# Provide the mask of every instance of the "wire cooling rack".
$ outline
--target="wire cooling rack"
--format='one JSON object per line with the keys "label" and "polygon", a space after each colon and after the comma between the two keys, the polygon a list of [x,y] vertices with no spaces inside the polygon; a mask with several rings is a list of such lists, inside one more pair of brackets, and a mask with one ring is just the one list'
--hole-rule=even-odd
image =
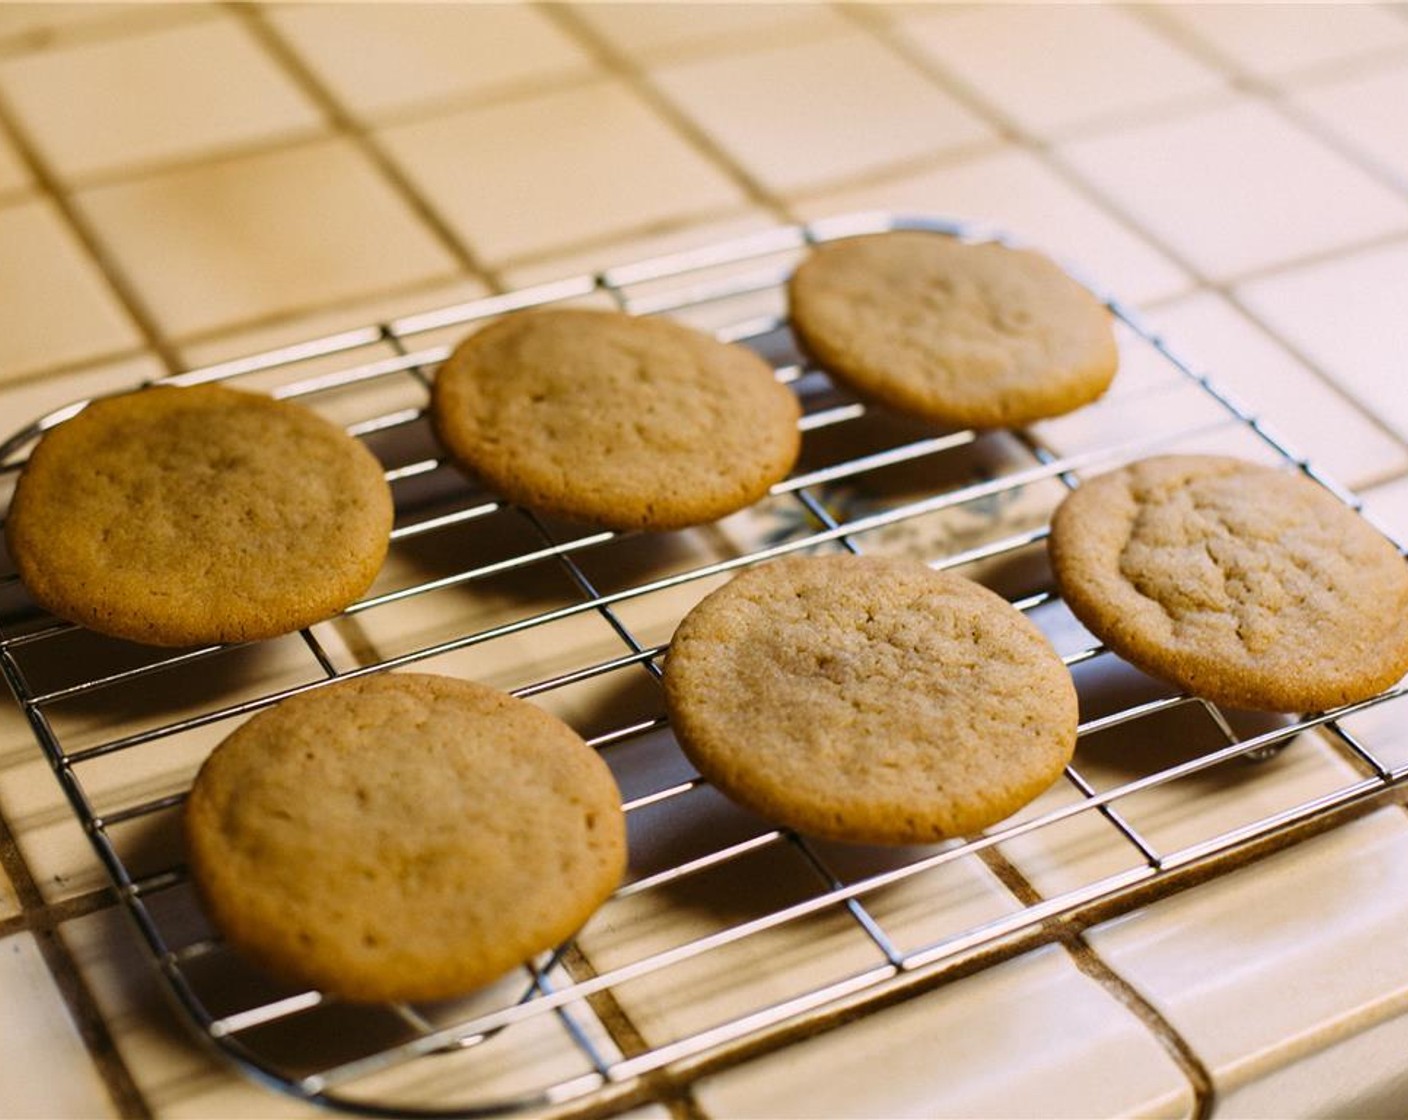
{"label": "wire cooling rack", "polygon": [[[869,409],[808,364],[789,334],[782,283],[811,243],[889,228],[918,228],[979,241],[996,234],[955,222],[868,214],[775,230],[713,247],[386,322],[164,379],[181,385],[224,379],[302,401],[341,422],[383,459],[398,511],[387,568],[369,594],[338,618],[273,643],[168,651],[116,643],[42,614],[12,574],[0,575],[0,666],[171,996],[203,1037],[256,1078],[301,1098],[360,1113],[494,1115],[530,1110],[601,1114],[680,1095],[692,1082],[799,1039],[833,1029],[1216,874],[1392,801],[1408,770],[1373,745],[1371,709],[1400,699],[1403,687],[1340,711],[1273,718],[1225,711],[1146,679],[1103,649],[1067,613],[1052,586],[1044,552],[1050,511],[1083,474],[1159,451],[1216,449],[1300,470],[1358,505],[1112,299],[1123,369],[1104,401],[1020,432],[939,430]],[[471,998],[435,1005],[359,1007],[277,985],[236,960],[201,917],[182,863],[176,822],[198,762],[245,716],[337,678],[403,667],[475,676],[558,711],[603,753],[624,789],[632,860],[628,879],[573,941]],[[736,570],[792,551],[902,552],[978,579],[1002,593],[1048,633],[1074,674],[1083,705],[1079,747],[1062,783],[986,835],[925,848],[881,849],[822,844],[731,807],[691,770],[671,739],[657,683],[672,628],[690,605]],[[794,474],[754,507],[715,524],[671,534],[620,534],[552,520],[503,503],[441,459],[425,421],[426,388],[451,345],[480,323],[511,310],[570,302],[676,317],[761,352],[804,403],[804,453]],[[2,479],[11,484],[33,442],[82,403],[44,417],[3,444]]]}

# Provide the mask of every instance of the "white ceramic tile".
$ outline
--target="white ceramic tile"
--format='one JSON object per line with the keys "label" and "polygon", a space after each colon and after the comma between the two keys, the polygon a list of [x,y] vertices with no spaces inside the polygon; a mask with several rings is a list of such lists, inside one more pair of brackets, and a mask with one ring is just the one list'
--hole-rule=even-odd
{"label": "white ceramic tile", "polygon": [[443,216],[484,260],[493,263],[593,240],[617,237],[661,223],[742,205],[741,191],[625,87],[613,81],[594,83],[541,96],[469,110],[380,132],[380,141]]}
{"label": "white ceramic tile", "polygon": [[70,182],[101,174],[173,160],[206,157],[225,150],[309,135],[322,128],[322,115],[246,30],[231,18],[161,28],[154,31],[24,56],[0,64],[0,85],[27,134],[57,174]]}
{"label": "white ceramic tile", "polygon": [[233,326],[249,320],[292,313],[337,301],[356,299],[453,275],[458,270],[452,257],[378,171],[352,144],[339,138],[81,191],[75,200],[168,334],[181,335]]}
{"label": "white ceramic tile", "polygon": [[1356,405],[1325,382],[1229,302],[1215,294],[1204,292],[1157,308],[1146,317],[1183,359],[1199,372],[1205,373],[1316,465],[1350,488],[1408,469],[1408,449],[1390,437]]}
{"label": "white ceramic tile", "polygon": [[843,31],[849,26],[829,5],[807,2],[727,4],[673,3],[615,3],[594,1],[572,5],[576,15],[617,49],[643,60],[730,49],[751,49],[763,45],[774,45]]}
{"label": "white ceramic tile", "polygon": [[584,76],[595,70],[590,56],[542,12],[526,5],[397,4],[393,5],[331,3],[271,8],[266,16],[345,108],[364,120],[384,119],[387,115],[423,109],[441,101],[517,93],[544,82]]}
{"label": "white ceramic tile", "polygon": [[651,70],[651,79],[749,174],[775,193],[789,194],[826,187],[845,179],[993,138],[993,131],[954,99],[873,38],[849,34],[802,45],[728,55]]}
{"label": "white ceramic tile", "polygon": [[0,209],[0,289],[6,296],[0,303],[0,381],[36,371],[110,355],[137,346],[141,338],[99,269],[48,199],[37,198]]}
{"label": "white ceramic tile", "polygon": [[1403,1101],[1408,1098],[1408,1072],[1401,1058],[1408,1043],[1408,1013],[1385,1019],[1371,1011],[1362,1016],[1363,1023],[1346,1024],[1347,1037],[1299,1057],[1294,1062],[1220,1096],[1212,1114],[1220,1120],[1279,1120],[1289,1116],[1387,1118],[1401,1115]]}
{"label": "white ceramic tile", "polygon": [[22,932],[0,940],[0,1096],[0,1113],[14,1117],[51,1117],[64,1116],[107,1117],[119,1114],[107,1095],[31,934]]}
{"label": "white ceramic tile", "polygon": [[[1377,68],[1343,80],[1300,87],[1290,95],[1291,102],[1369,161],[1394,177],[1403,189],[1408,190],[1408,130],[1404,126],[1402,106],[1408,103],[1408,62],[1388,68]],[[1398,21],[1407,29],[1408,21]]]}
{"label": "white ceramic tile", "polygon": [[1192,282],[1180,268],[1118,218],[1110,215],[1037,156],[1012,146],[997,152],[878,183],[809,198],[795,207],[802,217],[815,218],[855,211],[877,210],[944,216],[977,223],[1023,239],[1072,266],[1100,288],[1131,304],[1166,297],[1187,289]]}
{"label": "white ceramic tile", "polygon": [[1401,241],[1249,282],[1238,289],[1238,296],[1260,320],[1408,441],[1408,393],[1404,393],[1403,371],[1408,365],[1408,322],[1401,311],[1408,296],[1408,244]]}
{"label": "white ceramic tile", "polygon": [[[1408,1010],[1408,950],[1400,936],[1408,900],[1408,822],[1397,808],[1380,812],[1089,932],[1087,938],[1103,959],[1158,1008],[1207,1064],[1220,1093],[1233,1093],[1287,1065]],[[1360,1069],[1360,1077],[1372,1083],[1376,1071]]]}
{"label": "white ceramic tile", "polygon": [[1193,1094],[1183,1075],[1144,1026],[1096,983],[1082,975],[1061,950],[1045,948],[701,1082],[695,1096],[711,1115],[825,1118],[1187,1116],[1192,1114]]}
{"label": "white ceramic tile", "polygon": [[1161,16],[1212,48],[1240,71],[1266,78],[1287,77],[1305,69],[1332,63],[1351,63],[1383,51],[1408,45],[1408,24],[1386,7],[1373,4],[1222,3],[1200,4],[1160,4]]}
{"label": "white ceramic tile", "polygon": [[1313,254],[1324,253],[1408,228],[1408,199],[1391,191],[1262,103],[1246,101],[1231,106],[1063,145],[1058,153],[1100,193],[1208,278],[1225,279]]}
{"label": "white ceramic tile", "polygon": [[1408,477],[1366,491],[1363,495],[1366,511],[1400,542],[1408,543]]}
{"label": "white ceramic tile", "polygon": [[956,12],[903,20],[896,26],[928,56],[975,91],[1026,133],[1046,137],[1081,126],[1104,125],[1147,111],[1215,95],[1227,88],[1220,76],[1130,14],[1110,5],[979,5]]}

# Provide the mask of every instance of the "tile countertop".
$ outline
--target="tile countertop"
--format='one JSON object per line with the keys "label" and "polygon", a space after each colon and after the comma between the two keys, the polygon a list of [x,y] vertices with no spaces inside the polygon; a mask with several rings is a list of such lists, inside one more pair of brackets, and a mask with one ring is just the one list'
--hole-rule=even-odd
{"label": "tile countertop", "polygon": [[[4,433],[70,399],[356,325],[798,221],[869,209],[950,215],[1006,229],[1096,276],[1333,478],[1355,490],[1390,533],[1408,540],[1408,13],[1403,4],[1116,6],[7,4],[0,6],[0,421]],[[647,1116],[1408,1116],[1408,816],[1391,805],[1267,859],[760,1059],[706,1076]],[[177,1027],[9,695],[0,701],[0,1116],[238,1116],[306,1114],[310,1108],[243,1080]],[[1274,759],[1250,795],[1206,783],[1194,808],[1151,794],[1129,808],[1145,834],[1176,847],[1192,816],[1230,828],[1333,787],[1354,773],[1342,753],[1318,739]],[[620,1010],[642,1034],[708,1018],[729,993],[697,969],[673,992],[623,988]],[[1007,885],[984,864],[912,886],[945,896],[943,919],[985,921],[1015,906]],[[1061,891],[1105,858],[1072,835],[1066,859],[1014,840],[1003,855],[1031,889]],[[787,997],[785,968],[856,950],[841,934],[729,962]],[[602,968],[632,939],[677,940],[682,931],[625,907],[583,944]],[[1361,715],[1350,731],[1395,766],[1408,761],[1408,703],[1395,702]],[[917,896],[885,898],[891,929],[926,938],[938,919]],[[564,631],[564,643],[597,641],[585,621]],[[297,673],[272,653],[261,673]]]}

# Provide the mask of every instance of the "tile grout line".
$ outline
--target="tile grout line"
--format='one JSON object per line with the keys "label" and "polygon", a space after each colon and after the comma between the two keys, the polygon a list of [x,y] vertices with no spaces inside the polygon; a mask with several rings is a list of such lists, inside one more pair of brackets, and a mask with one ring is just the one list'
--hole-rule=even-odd
{"label": "tile grout line", "polygon": [[50,24],[0,35],[0,62],[77,47],[132,38],[170,27],[194,24],[211,19],[212,14],[206,5],[190,3],[171,3],[162,5],[150,5],[143,11],[123,10],[122,5],[113,5],[114,12],[75,23]]}
{"label": "tile grout line", "polygon": [[172,372],[179,370],[179,360],[160,329],[154,317],[117,261],[111,257],[54,172],[18,123],[4,93],[0,89],[0,134],[6,135],[34,182],[34,194],[52,203],[87,257],[96,267],[146,347]]}
{"label": "tile grout line", "polygon": [[[1408,446],[1402,434],[1386,425],[1382,418],[1368,409],[1318,363],[1308,357],[1255,314],[1236,295],[1233,285],[1246,281],[1246,275],[1227,282],[1213,280],[1153,231],[1148,230],[1114,198],[1110,198],[1062,159],[1054,144],[1024,130],[979,94],[914,49],[903,37],[869,11],[848,8],[854,19],[876,23],[877,32],[894,50],[1024,151],[1035,156],[1069,186],[1132,233],[1141,238],[1188,275],[1195,287],[1191,293],[1206,291],[1221,297],[1306,367],[1322,386],[1342,401],[1354,414],[1400,446]],[[1268,277],[1314,262],[1401,241],[1408,235],[1401,230],[1350,245],[1283,262],[1246,274],[1253,277]]]}
{"label": "tile grout line", "polygon": [[[1278,116],[1393,193],[1408,199],[1408,181],[1364,157],[1357,149],[1289,103],[1284,92],[1255,75],[1242,71],[1231,58],[1214,48],[1199,36],[1168,20],[1166,16],[1141,4],[1124,8],[1145,25],[1226,78],[1233,87],[1274,111]],[[1308,369],[1357,414],[1401,446],[1408,446],[1408,438],[1393,428],[1307,354],[1261,319],[1237,293],[1236,287],[1351,255],[1408,241],[1407,229],[1251,270],[1223,283],[1197,278],[1265,332]]]}
{"label": "tile grout line", "polygon": [[[627,1059],[650,1051],[654,1049],[619,1002],[611,989],[607,988],[588,996],[586,1002],[609,1037]],[[695,1099],[691,1084],[680,1084],[664,1070],[642,1075],[651,1103],[664,1105],[672,1120],[709,1120]],[[599,976],[594,965],[573,940],[563,954],[561,964],[574,983],[585,983]]]}
{"label": "tile grout line", "polygon": [[[1064,948],[1077,969],[1128,1010],[1155,1040],[1183,1074],[1194,1096],[1194,1108],[1188,1120],[1207,1120],[1212,1116],[1216,1102],[1215,1084],[1206,1064],[1198,1055],[1196,1049],[1166,1017],[1128,981],[1105,962],[1086,940],[1082,932],[1071,930],[1062,922],[1055,922],[1052,943]],[[998,848],[987,848],[979,854],[982,861],[1023,908],[1030,908],[1046,900],[1020,870]]]}
{"label": "tile grout line", "polygon": [[727,175],[743,192],[748,201],[765,209],[774,217],[789,223],[797,220],[785,201],[771,192],[736,161],[699,126],[661,93],[649,76],[648,71],[633,58],[613,45],[581,19],[569,6],[557,3],[537,3],[537,7],[598,60],[608,73],[621,80],[638,99],[698,153]]}
{"label": "tile grout line", "polygon": [[273,60],[315,104],[331,126],[334,134],[352,141],[438,242],[471,277],[482,279],[493,292],[504,292],[504,284],[496,272],[485,265],[382,149],[369,132],[352,119],[293,49],[252,5],[237,3],[229,7]]}
{"label": "tile grout line", "polygon": [[104,890],[54,905],[46,903],[6,820],[0,815],[0,871],[7,876],[23,909],[16,929],[4,931],[7,936],[24,930],[31,934],[64,1005],[109,1096],[123,1120],[144,1120],[154,1115],[120,1053],[113,1036],[96,1001],[61,934],[60,922],[112,907],[114,900]]}

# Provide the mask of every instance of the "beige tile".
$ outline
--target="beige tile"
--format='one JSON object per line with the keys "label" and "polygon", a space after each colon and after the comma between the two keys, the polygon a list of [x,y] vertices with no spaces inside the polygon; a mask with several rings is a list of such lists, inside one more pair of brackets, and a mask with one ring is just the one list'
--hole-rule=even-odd
{"label": "beige tile", "polygon": [[[1405,137],[1401,107],[1408,102],[1408,63],[1389,68],[1376,69],[1337,82],[1303,86],[1290,95],[1291,102],[1373,164],[1395,178],[1399,184],[1408,187],[1408,142]],[[1407,30],[1408,21],[1399,21]]]}
{"label": "beige tile", "polygon": [[[155,972],[129,925],[112,909],[66,923],[62,931],[143,1097],[157,1117],[223,1118],[304,1117],[353,1114],[341,1107],[322,1109],[261,1083],[203,1044],[163,997]],[[584,1057],[555,1015],[540,1015],[479,1045],[452,1053],[441,1053],[338,1088],[341,1099],[380,1105],[393,1114],[410,1114],[420,1108],[467,1110],[513,1099],[520,1093],[583,1073]],[[239,1040],[274,1067],[299,1073],[357,1053],[373,1052],[410,1035],[391,1014],[374,1006],[363,1010],[332,1005],[241,1036]],[[256,1005],[273,992],[265,979],[219,954],[186,968],[197,993],[216,1013]],[[440,1024],[512,1002],[526,990],[525,975],[517,972],[462,1003],[422,1008]],[[616,1054],[590,1012],[574,1005],[569,1009],[575,1024],[609,1060]],[[198,928],[199,920],[172,911],[168,921]],[[566,978],[556,972],[551,980],[564,987]],[[192,905],[188,897],[172,907]]]}
{"label": "beige tile", "polygon": [[[1112,806],[1126,826],[1163,858],[1196,848],[1283,811],[1289,811],[1354,783],[1360,776],[1320,738],[1302,735],[1270,759],[1255,763],[1237,757],[1174,781],[1114,799]],[[1082,738],[1072,765],[1098,794],[1145,779],[1227,747],[1229,741],[1199,704],[1185,703]],[[1146,863],[1134,841],[1091,808],[1070,819],[1046,825],[1006,841],[1001,848],[1041,894],[1050,898],[1085,888]],[[1078,666],[1075,673],[1085,720],[1175,695],[1174,689],[1146,677],[1109,655]],[[1062,781],[1014,818],[1018,821],[1036,820],[1056,811],[1067,812],[1082,799],[1074,786]],[[1272,723],[1238,715],[1233,723],[1244,738],[1271,728]]]}
{"label": "beige tile", "polygon": [[853,34],[801,45],[734,54],[652,70],[654,82],[749,174],[778,195],[820,189],[847,179],[948,150],[992,140],[993,132],[955,100],[874,39]]}
{"label": "beige tile", "polygon": [[334,3],[270,8],[267,17],[345,108],[362,120],[374,120],[468,97],[488,97],[529,90],[538,83],[585,76],[596,69],[591,57],[542,12],[525,5],[396,4],[392,5]]}
{"label": "beige tile", "polygon": [[1113,203],[1208,278],[1224,279],[1312,254],[1324,253],[1408,227],[1408,199],[1393,193],[1265,105],[1250,101],[1141,128],[1066,144],[1059,155]]}
{"label": "beige tile", "polygon": [[333,140],[224,161],[79,192],[77,202],[164,329],[175,336],[234,326],[243,322],[386,292],[455,274],[455,261],[369,161],[349,141]]}
{"label": "beige tile", "polygon": [[103,1015],[119,1051],[149,1107],[157,1117],[311,1117],[326,1114],[256,1084],[200,1046],[159,989],[154,970],[129,922],[113,907],[64,924],[62,934]]}
{"label": "beige tile", "polygon": [[1402,241],[1250,282],[1238,289],[1238,295],[1254,315],[1403,438],[1408,441],[1408,394],[1403,391],[1403,371],[1408,360],[1408,323],[1401,312],[1408,294],[1408,243]]}
{"label": "beige tile", "polygon": [[477,253],[492,264],[589,240],[615,238],[662,223],[742,205],[742,192],[620,83],[602,81],[539,97],[474,109],[384,131],[379,138],[420,189]]}
{"label": "beige tile", "polygon": [[1146,112],[1212,96],[1226,89],[1223,79],[1130,14],[1110,5],[979,5],[956,12],[905,19],[898,24],[902,34],[1026,133],[1045,137],[1080,127],[1103,126]]}
{"label": "beige tile", "polygon": [[801,216],[814,219],[840,213],[878,209],[907,214],[933,214],[969,221],[1021,238],[1069,264],[1111,295],[1131,303],[1163,298],[1187,290],[1191,282],[1185,273],[1139,234],[1097,205],[1038,157],[1012,146],[997,152],[855,189],[817,196],[797,205]]}
{"label": "beige tile", "polygon": [[157,358],[144,354],[131,359],[102,365],[57,377],[32,379],[9,387],[0,386],[0,441],[6,438],[52,411],[93,396],[135,388],[145,381],[163,376],[167,371]]}
{"label": "beige tile", "polygon": [[1227,300],[1205,292],[1162,306],[1148,314],[1147,319],[1195,370],[1205,373],[1318,467],[1343,484],[1354,488],[1408,468],[1408,448],[1391,438],[1359,408],[1325,382]]}
{"label": "beige tile", "polygon": [[199,4],[100,2],[44,2],[17,2],[0,5],[0,46],[14,52],[46,48],[59,44],[192,18],[204,18],[215,5]]}
{"label": "beige tile", "polygon": [[324,125],[320,112],[235,19],[213,19],[21,57],[0,64],[0,85],[27,134],[57,175],[71,183],[171,161],[206,158],[224,151],[311,135]]}
{"label": "beige tile", "polygon": [[756,49],[844,31],[849,26],[830,6],[811,2],[723,4],[709,3],[574,3],[575,14],[619,50],[644,61],[730,49]]}
{"label": "beige tile", "polygon": [[[398,351],[379,335],[379,328],[403,317],[469,303],[488,294],[484,282],[470,277],[447,284],[433,283],[387,297],[359,300],[330,309],[291,316],[276,323],[204,337],[176,347],[186,369],[202,368],[278,351],[290,352],[284,363],[241,379],[244,384],[258,384],[272,391],[289,382],[329,375],[392,357]],[[294,359],[291,355],[305,344],[347,332],[368,331],[372,340],[322,356]],[[419,337],[404,338],[405,350],[419,351],[425,345]]]}
{"label": "beige tile", "polygon": [[[143,813],[109,831],[117,854],[136,876],[162,870],[179,859],[179,837],[172,810],[153,807],[156,800],[185,790],[204,756],[232,729],[239,717],[222,713],[244,701],[320,679],[324,674],[299,636],[228,649],[188,664],[165,661],[173,651],[133,646],[74,629],[12,648],[30,690],[41,695],[131,669],[148,669],[147,675],[47,703],[41,706],[59,748],[70,754],[116,744],[130,736],[150,737],[75,761],[69,772],[96,814],[147,806]],[[0,709],[0,806],[45,900],[56,901],[105,887],[107,875],[28,724],[13,707]],[[314,632],[339,668],[350,668],[353,662],[330,624],[320,624]],[[196,725],[182,728],[176,725],[193,717]]]}
{"label": "beige tile", "polygon": [[[1222,1097],[1408,1010],[1408,951],[1398,933],[1405,919],[1408,824],[1397,808],[1382,811],[1089,932],[1088,939],[1100,956],[1160,1010],[1207,1064]],[[1380,1070],[1342,1069],[1297,1106],[1298,1115],[1345,1115],[1344,1102],[1326,1098],[1332,1087],[1355,1078],[1364,1089],[1378,1081]]]}
{"label": "beige tile", "polygon": [[701,1081],[695,1094],[710,1115],[826,1118],[857,1117],[1081,1117],[1104,1116],[1181,1117],[1192,1115],[1194,1099],[1186,1079],[1146,1028],[1098,984],[1082,975],[1061,950],[1044,949],[943,987],[741,1067]]}
{"label": "beige tile", "polygon": [[49,201],[36,199],[0,208],[0,291],[7,293],[0,303],[0,381],[40,370],[112,354],[139,345],[141,338],[98,268]]}
{"label": "beige tile", "polygon": [[4,133],[0,131],[0,199],[23,192],[34,184],[28,168]]}
{"label": "beige tile", "polygon": [[[1163,451],[1196,449],[1269,458],[1273,453],[1216,400],[1134,332],[1121,326],[1115,331],[1120,350],[1120,366],[1113,385],[1104,397],[1078,410],[1033,425],[1032,431],[1044,446],[1064,456],[1115,454],[1128,458]],[[1090,466],[1092,470],[1114,465],[1097,461]]]}
{"label": "beige tile", "polygon": [[612,240],[608,243],[548,257],[505,270],[501,276],[508,286],[516,288],[632,264],[641,261],[708,247],[735,237],[741,237],[775,226],[778,222],[760,207],[748,206],[732,216],[717,220],[693,221],[665,232],[652,232]]}
{"label": "beige tile", "polygon": [[[651,1046],[672,1043],[733,1022],[738,1018],[884,965],[881,952],[843,908],[833,906],[799,921],[704,949],[680,961],[655,956],[711,943],[702,941],[816,895],[823,885],[800,855],[780,841],[754,850],[723,865],[659,887],[614,899],[598,910],[576,940],[600,974],[653,958],[669,961],[613,988],[615,999]],[[735,821],[737,811],[706,787],[669,802],[672,820],[658,845],[674,857],[701,855],[713,844],[741,840],[764,831],[766,826]],[[641,835],[648,826],[639,812],[630,820],[633,869],[642,868],[641,852],[655,847]]]}
{"label": "beige tile", "polygon": [[1159,5],[1160,15],[1222,55],[1239,71],[1265,78],[1282,78],[1319,65],[1356,62],[1374,54],[1408,45],[1408,24],[1385,7],[1371,4],[1308,4],[1286,3],[1244,4],[1190,4],[1172,3]]}
{"label": "beige tile", "polygon": [[0,1114],[17,1117],[65,1116],[108,1117],[118,1115],[72,1021],[31,934],[22,933],[0,940],[0,1063]]}

